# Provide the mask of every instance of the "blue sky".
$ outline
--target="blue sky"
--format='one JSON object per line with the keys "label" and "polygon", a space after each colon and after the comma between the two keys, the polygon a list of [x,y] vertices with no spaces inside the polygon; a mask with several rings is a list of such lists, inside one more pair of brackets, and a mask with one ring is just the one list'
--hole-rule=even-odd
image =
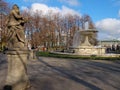
{"label": "blue sky", "polygon": [[[99,32],[99,38],[102,39],[120,39],[120,26],[119,28],[120,24],[120,0],[6,0],[6,1],[11,3],[14,4],[18,4],[21,9],[24,7],[30,7],[28,8],[32,7],[32,5],[36,3],[42,5],[41,7],[42,9],[42,6],[48,8],[53,7],[51,8],[55,8],[57,7],[59,9],[64,11],[65,10],[72,10],[72,12],[76,13],[81,15],[86,14],[90,15],[97,28]],[[35,4],[34,7],[35,9]],[[37,9],[37,4],[36,7]],[[43,6],[44,5],[46,6]]]}

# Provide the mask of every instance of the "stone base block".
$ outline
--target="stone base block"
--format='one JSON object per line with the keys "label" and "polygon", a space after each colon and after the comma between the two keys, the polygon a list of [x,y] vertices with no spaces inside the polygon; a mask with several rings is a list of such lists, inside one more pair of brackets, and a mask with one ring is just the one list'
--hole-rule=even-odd
{"label": "stone base block", "polygon": [[6,86],[11,86],[12,90],[28,90],[26,89],[30,87],[30,83],[27,75],[27,66],[26,68],[28,57],[28,51],[20,51],[14,50],[12,51],[12,50],[5,53],[7,53],[8,63],[8,72],[6,80]]}

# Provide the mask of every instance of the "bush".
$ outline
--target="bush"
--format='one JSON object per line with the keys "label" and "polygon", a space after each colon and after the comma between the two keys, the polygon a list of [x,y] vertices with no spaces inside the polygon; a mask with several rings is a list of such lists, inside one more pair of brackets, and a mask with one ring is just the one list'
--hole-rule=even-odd
{"label": "bush", "polygon": [[89,56],[81,55],[74,55],[64,54],[60,54],[47,52],[37,52],[37,56],[51,57],[59,58],[63,58],[76,59],[80,59],[93,60],[120,60],[120,57],[102,57],[94,55]]}

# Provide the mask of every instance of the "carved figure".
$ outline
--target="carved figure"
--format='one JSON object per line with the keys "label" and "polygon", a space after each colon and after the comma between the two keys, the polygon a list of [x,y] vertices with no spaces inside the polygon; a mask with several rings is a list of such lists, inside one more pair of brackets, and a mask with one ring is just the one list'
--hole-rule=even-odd
{"label": "carved figure", "polygon": [[6,23],[7,23],[8,37],[8,48],[13,48],[11,49],[15,48],[19,48],[23,49],[25,46],[25,40],[24,27],[23,28],[24,24],[24,22],[25,24],[27,20],[20,15],[19,7],[15,4],[16,5],[13,5],[12,9],[9,15]]}

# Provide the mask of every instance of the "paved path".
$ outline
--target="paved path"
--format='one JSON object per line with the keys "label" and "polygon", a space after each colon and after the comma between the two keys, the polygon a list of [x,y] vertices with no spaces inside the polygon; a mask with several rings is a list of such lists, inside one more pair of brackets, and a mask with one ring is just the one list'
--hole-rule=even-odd
{"label": "paved path", "polygon": [[[120,61],[115,61],[115,62],[99,60],[98,61],[90,60],[69,59],[48,58],[46,57],[39,57],[39,60],[33,61],[29,61],[28,66],[28,72],[32,87],[30,90],[120,90]],[[7,68],[7,64],[6,59],[4,55],[0,55],[0,87],[1,89],[4,84]]]}

